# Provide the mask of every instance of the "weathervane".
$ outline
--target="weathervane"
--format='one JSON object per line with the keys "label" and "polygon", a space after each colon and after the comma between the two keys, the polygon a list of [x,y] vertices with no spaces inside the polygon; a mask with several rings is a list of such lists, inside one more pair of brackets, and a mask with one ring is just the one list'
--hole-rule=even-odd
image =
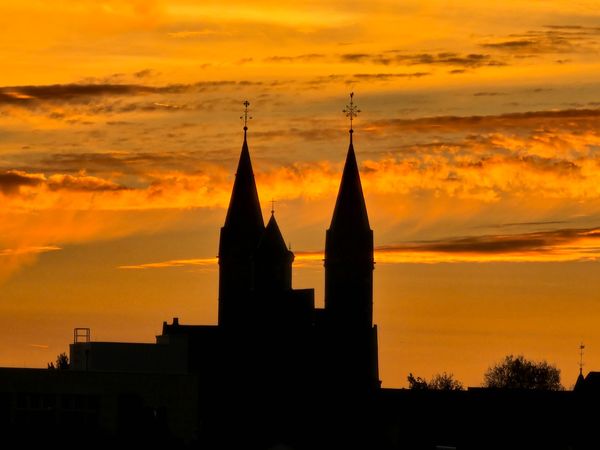
{"label": "weathervane", "polygon": [[356,117],[361,112],[353,102],[353,100],[354,92],[350,92],[350,102],[342,112],[344,112],[346,116],[350,119],[350,133],[353,133],[353,118]]}
{"label": "weathervane", "polygon": [[271,201],[271,214],[274,214],[274,206],[276,202],[273,198]]}
{"label": "weathervane", "polygon": [[580,374],[582,374],[583,366],[583,355],[585,347],[583,343],[581,343],[579,347],[580,351],[580,364],[579,362],[580,370]]}
{"label": "weathervane", "polygon": [[248,130],[247,129],[247,124],[248,120],[252,119],[251,115],[250,117],[249,114],[249,110],[248,108],[250,104],[248,100],[246,100],[243,102],[244,108],[244,112],[242,116],[239,118],[244,120],[244,131]]}

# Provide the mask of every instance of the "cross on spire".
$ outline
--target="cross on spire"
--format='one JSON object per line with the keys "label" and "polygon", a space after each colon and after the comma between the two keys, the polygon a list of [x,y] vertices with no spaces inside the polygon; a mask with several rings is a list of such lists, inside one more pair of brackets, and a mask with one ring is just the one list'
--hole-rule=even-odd
{"label": "cross on spire", "polygon": [[580,374],[582,374],[583,366],[584,365],[583,360],[583,355],[585,347],[585,346],[582,342],[579,347],[580,353],[580,360],[579,364],[580,368]]}
{"label": "cross on spire", "polygon": [[353,102],[353,100],[354,92],[350,92],[350,102],[342,112],[344,112],[346,116],[350,119],[350,130],[349,130],[352,135],[353,132],[353,118],[357,117],[357,115],[361,112]]}
{"label": "cross on spire", "polygon": [[271,214],[274,214],[274,206],[276,202],[273,198],[271,201]]}
{"label": "cross on spire", "polygon": [[248,100],[246,100],[243,102],[244,108],[244,112],[242,116],[239,118],[244,120],[244,131],[248,130],[247,129],[247,124],[248,120],[252,119],[251,115],[250,117],[249,114],[249,108],[248,108],[250,104]]}

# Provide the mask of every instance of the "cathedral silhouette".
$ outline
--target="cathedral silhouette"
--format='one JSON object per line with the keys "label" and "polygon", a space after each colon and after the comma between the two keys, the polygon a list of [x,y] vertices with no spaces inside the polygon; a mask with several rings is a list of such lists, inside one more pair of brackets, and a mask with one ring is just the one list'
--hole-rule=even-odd
{"label": "cathedral silhouette", "polygon": [[325,309],[315,308],[314,289],[292,289],[292,264],[295,256],[286,246],[273,211],[265,228],[253,172],[247,138],[247,126],[244,126],[244,139],[225,223],[221,230],[219,248],[219,301],[218,324],[224,340],[257,339],[257,346],[267,359],[295,361],[305,372],[309,367],[308,377],[328,378],[360,390],[371,390],[379,387],[378,369],[377,328],[373,324],[373,233],[370,226],[350,129],[350,142],[340,186],[330,227],[326,233],[325,258]]}
{"label": "cathedral silhouette", "polygon": [[[353,142],[353,128],[349,129],[349,144],[339,190],[325,244],[325,308],[315,308],[314,289],[292,289],[292,265],[295,255],[287,248],[273,211],[265,227],[250,156],[247,121],[245,121],[242,147],[225,222],[221,229],[218,255],[219,273],[218,323],[216,327],[164,323],[162,339],[186,336],[192,360],[206,376],[206,367],[212,367],[212,382],[200,384],[215,389],[205,397],[212,406],[204,420],[212,431],[223,427],[244,430],[241,441],[229,441],[225,447],[234,444],[245,445],[249,442],[267,444],[282,432],[282,438],[324,443],[330,430],[343,423],[347,426],[348,412],[355,418],[365,413],[356,408],[365,404],[380,387],[378,364],[377,327],[373,325],[373,232],[370,227]],[[308,427],[305,414],[312,409],[313,419],[321,413],[313,409],[315,405],[335,407],[337,417],[322,417],[328,428]],[[240,405],[253,405],[240,421],[231,418],[231,410],[240,410]],[[357,111],[351,98],[348,115],[352,120]],[[212,347],[211,356],[207,357],[207,347]],[[262,411],[257,415],[256,406],[260,404]],[[340,402],[346,406],[339,410]],[[251,416],[261,420],[248,420]]]}

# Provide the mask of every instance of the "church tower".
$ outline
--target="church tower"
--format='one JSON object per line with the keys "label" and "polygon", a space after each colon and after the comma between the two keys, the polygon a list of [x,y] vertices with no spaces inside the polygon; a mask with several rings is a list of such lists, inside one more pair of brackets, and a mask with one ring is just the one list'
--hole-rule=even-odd
{"label": "church tower", "polygon": [[264,224],[247,142],[247,123],[249,102],[245,101],[244,122],[244,138],[231,197],[224,225],[221,229],[218,257],[219,261],[219,299],[218,318],[219,326],[229,327],[238,323],[243,320],[246,310],[251,307],[250,303],[250,294],[253,287],[253,255],[265,230]]}
{"label": "church tower", "polygon": [[377,329],[373,324],[373,274],[374,266],[373,243],[373,232],[370,228],[368,216],[352,139],[353,135],[352,120],[359,111],[353,103],[353,94],[351,94],[350,103],[345,111],[350,120],[350,141],[340,186],[330,227],[326,232],[325,257],[325,312],[335,352],[340,356],[336,364],[341,370],[342,376],[352,378],[345,381],[373,387],[378,387]]}
{"label": "church tower", "polygon": [[271,291],[278,292],[288,291],[292,289],[292,264],[294,259],[294,255],[287,247],[272,210],[270,219],[266,227],[264,234],[260,240],[254,256],[253,264],[254,274],[254,289],[259,292]]}

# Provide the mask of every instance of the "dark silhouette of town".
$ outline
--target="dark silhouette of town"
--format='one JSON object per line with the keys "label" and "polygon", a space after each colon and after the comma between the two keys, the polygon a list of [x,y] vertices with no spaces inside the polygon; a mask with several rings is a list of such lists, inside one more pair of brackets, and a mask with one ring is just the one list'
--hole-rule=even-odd
{"label": "dark silhouette of town", "polygon": [[381,388],[378,367],[377,326],[373,324],[373,240],[353,143],[352,119],[358,113],[352,100],[345,111],[350,119],[349,144],[340,186],[325,244],[325,308],[315,308],[314,289],[292,289],[293,253],[287,248],[273,210],[266,226],[261,212],[247,138],[247,101],[245,106],[243,142],[228,211],[220,235],[218,325],[187,325],[174,318],[171,323],[165,322],[155,344],[144,344],[91,341],[89,328],[75,329],[69,365],[65,355],[50,369],[0,368],[0,429],[5,443],[22,446],[45,445],[72,448],[128,447],[139,448],[274,449],[494,449],[574,449],[599,447],[594,409],[600,394],[600,373],[581,374],[573,391],[561,391],[514,389],[418,390]]}

